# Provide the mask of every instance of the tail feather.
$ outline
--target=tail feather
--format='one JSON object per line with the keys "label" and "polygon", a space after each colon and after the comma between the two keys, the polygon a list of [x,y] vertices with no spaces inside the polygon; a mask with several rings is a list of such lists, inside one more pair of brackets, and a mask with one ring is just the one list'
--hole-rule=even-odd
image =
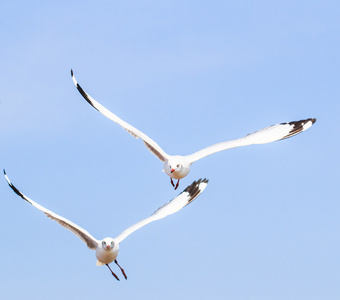
{"label": "tail feather", "polygon": [[98,260],[97,261],[96,266],[101,266],[106,265]]}

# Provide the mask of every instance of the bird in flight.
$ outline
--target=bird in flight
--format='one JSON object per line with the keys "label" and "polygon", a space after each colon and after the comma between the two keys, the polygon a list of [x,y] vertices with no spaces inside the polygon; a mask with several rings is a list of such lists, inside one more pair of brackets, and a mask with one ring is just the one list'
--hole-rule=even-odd
{"label": "bird in flight", "polygon": [[[191,165],[196,161],[207,156],[220,151],[237,147],[258,144],[263,144],[285,139],[293,136],[308,129],[316,122],[316,118],[309,118],[304,120],[281,123],[267,127],[238,139],[223,142],[212,145],[189,155],[184,156],[178,155],[169,155],[153,140],[145,134],[121,119],[103,106],[90,96],[78,83],[75,77],[72,68],[71,71],[72,80],[80,93],[88,103],[105,116],[118,124],[136,138],[141,138],[148,150],[164,163],[163,170],[170,178],[171,183],[176,190],[179,184],[179,180],[187,176],[190,171]],[[173,179],[178,179],[176,185],[174,184]]]}
{"label": "bird in flight", "polygon": [[45,208],[32,200],[19,191],[11,182],[7,176],[5,170],[4,172],[5,177],[9,185],[16,194],[41,211],[48,217],[72,232],[82,240],[86,244],[89,249],[96,251],[97,265],[98,266],[106,265],[109,269],[114,277],[119,280],[118,276],[113,272],[109,265],[110,263],[114,261],[120,269],[125,279],[128,279],[123,268],[119,265],[116,259],[118,255],[120,243],[133,232],[153,221],[158,220],[177,212],[193,201],[207,186],[208,180],[206,179],[195,181],[176,197],[159,208],[149,217],[131,226],[125,230],[115,238],[108,237],[101,240],[98,240],[85,230],[79,226],[65,218]]}

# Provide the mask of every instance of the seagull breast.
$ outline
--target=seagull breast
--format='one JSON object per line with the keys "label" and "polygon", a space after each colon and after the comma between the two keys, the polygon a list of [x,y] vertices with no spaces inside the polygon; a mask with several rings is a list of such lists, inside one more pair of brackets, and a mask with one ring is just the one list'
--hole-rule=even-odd
{"label": "seagull breast", "polygon": [[107,238],[102,241],[102,242],[105,241],[109,240],[114,242],[113,247],[108,246],[106,245],[110,245],[108,243],[104,245],[101,243],[98,246],[96,250],[96,256],[98,260],[99,261],[103,264],[108,264],[112,262],[117,258],[119,251],[119,243],[115,241],[112,239]]}

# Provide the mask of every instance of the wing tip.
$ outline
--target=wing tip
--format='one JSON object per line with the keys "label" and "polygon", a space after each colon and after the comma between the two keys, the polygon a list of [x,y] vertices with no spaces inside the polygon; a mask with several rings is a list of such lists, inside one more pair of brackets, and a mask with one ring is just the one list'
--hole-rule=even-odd
{"label": "wing tip", "polygon": [[280,123],[283,125],[288,125],[292,127],[288,134],[281,139],[285,139],[291,137],[300,133],[308,129],[315,123],[317,119],[315,118],[308,118],[299,121],[295,121],[284,123]]}
{"label": "wing tip", "polygon": [[73,80],[74,84],[79,92],[88,103],[94,108],[98,111],[99,111],[94,105],[92,102],[91,98],[83,89],[79,84],[76,79],[74,75],[73,71],[71,68],[71,72],[72,80]]}
{"label": "wing tip", "polygon": [[9,179],[5,170],[4,168],[3,171],[3,172],[6,180],[9,185],[11,186],[11,183]]}
{"label": "wing tip", "polygon": [[20,192],[12,183],[7,176],[5,169],[3,169],[5,177],[6,180],[11,189],[19,196],[26,201],[31,204],[33,204],[30,201],[29,202],[25,195]]}
{"label": "wing tip", "polygon": [[316,121],[318,119],[314,118],[310,118],[303,120],[297,122],[304,122],[304,125],[307,125],[308,123],[308,127],[303,130],[305,130],[312,126]]}
{"label": "wing tip", "polygon": [[195,181],[182,192],[186,192],[189,194],[190,198],[188,202],[190,203],[191,202],[205,189],[209,181],[209,180],[205,178],[203,180],[202,178],[200,179]]}

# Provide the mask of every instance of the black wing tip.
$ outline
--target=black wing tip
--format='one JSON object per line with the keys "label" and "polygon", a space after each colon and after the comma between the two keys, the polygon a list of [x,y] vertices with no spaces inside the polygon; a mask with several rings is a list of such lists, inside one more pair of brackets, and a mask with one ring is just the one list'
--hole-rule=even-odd
{"label": "black wing tip", "polygon": [[312,126],[316,121],[318,119],[314,118],[308,118],[304,120],[297,121],[297,123],[301,122],[301,123],[305,124],[310,121],[311,123],[312,121]]}
{"label": "black wing tip", "polygon": [[[98,111],[98,110],[93,104],[89,96],[83,89],[76,80],[74,82],[78,91],[89,104]],[[75,79],[72,68],[71,70],[71,74],[72,78],[74,78]]]}
{"label": "black wing tip", "polygon": [[285,123],[280,123],[284,125],[285,125],[285,124],[302,126],[307,123],[310,122],[312,122],[312,126],[316,121],[318,119],[314,118],[308,118],[306,119],[305,119],[297,121],[293,121]]}
{"label": "black wing tip", "polygon": [[83,90],[81,86],[77,83],[77,86],[76,86],[78,90],[85,100],[94,108],[98,111],[98,109],[94,106],[87,93]]}
{"label": "black wing tip", "polygon": [[[6,180],[11,189],[19,196],[29,203],[31,204],[31,202],[29,202],[23,194],[14,186],[10,180],[6,177]],[[7,176],[5,169],[3,169],[4,175]]]}
{"label": "black wing tip", "polygon": [[20,191],[9,181],[8,184],[13,191],[19,196],[26,201],[30,203]]}
{"label": "black wing tip", "polygon": [[200,185],[202,183],[208,184],[209,180],[205,178],[204,179],[200,179],[196,181],[195,181],[183,191],[189,193],[191,200],[189,202],[193,201],[200,193],[201,192]]}
{"label": "black wing tip", "polygon": [[283,125],[288,125],[292,126],[292,128],[288,134],[284,137],[281,139],[285,139],[291,137],[300,133],[305,130],[307,130],[303,127],[309,122],[311,122],[311,126],[315,123],[317,119],[315,118],[307,118],[309,119],[304,119],[302,120],[289,122],[285,123],[280,123]]}
{"label": "black wing tip", "polygon": [[203,180],[202,178],[198,180],[193,182],[193,184],[197,184],[198,187],[201,183],[206,183],[206,185],[209,181],[209,180],[205,178]]}

